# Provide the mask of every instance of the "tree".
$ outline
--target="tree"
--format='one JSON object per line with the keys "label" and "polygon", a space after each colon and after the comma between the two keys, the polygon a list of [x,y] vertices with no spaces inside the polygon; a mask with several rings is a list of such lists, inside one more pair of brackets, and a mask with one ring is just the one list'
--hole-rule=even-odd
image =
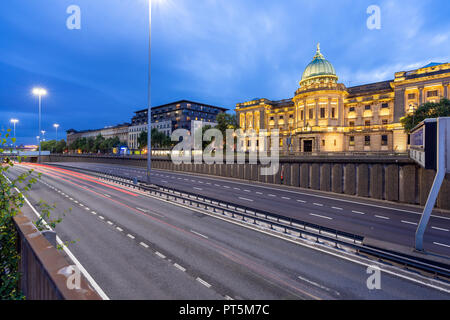
{"label": "tree", "polygon": [[[152,148],[161,148],[170,147],[172,144],[170,137],[154,128],[152,128],[151,135],[151,144]],[[148,135],[147,131],[142,131],[138,137],[137,140],[140,149],[147,147],[148,141]]]}
{"label": "tree", "polygon": [[41,144],[41,149],[44,151],[49,151],[52,153],[62,153],[66,150],[67,146],[65,140],[55,141],[57,140],[50,140],[48,141],[42,141]]}
{"label": "tree", "polygon": [[216,128],[221,131],[225,139],[226,135],[226,131],[227,129],[231,129],[235,130],[239,128],[238,122],[235,114],[222,113],[217,116],[216,120],[218,124]]}
{"label": "tree", "polygon": [[443,98],[437,103],[432,102],[428,102],[423,104],[412,114],[410,114],[400,119],[400,123],[401,122],[406,132],[408,133],[418,124],[422,121],[428,118],[446,117],[450,116],[450,99]]}

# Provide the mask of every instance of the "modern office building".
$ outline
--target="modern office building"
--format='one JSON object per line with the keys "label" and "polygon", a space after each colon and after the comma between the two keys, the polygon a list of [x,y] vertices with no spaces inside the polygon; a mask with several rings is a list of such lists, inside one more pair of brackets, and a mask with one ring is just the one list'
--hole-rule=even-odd
{"label": "modern office building", "polygon": [[236,104],[236,112],[241,129],[267,130],[280,129],[280,149],[284,151],[305,152],[362,151],[405,151],[407,147],[407,136],[399,120],[407,114],[412,112],[420,105],[429,101],[437,101],[443,97],[449,98],[450,63],[432,63],[416,70],[397,72],[392,80],[357,86],[347,88],[344,84],[338,82],[338,77],[332,64],[324,58],[318,45],[313,61],[307,66],[293,98],[274,102],[265,98]]}
{"label": "modern office building", "polygon": [[[158,106],[152,108],[152,122],[151,127],[170,136],[175,129],[182,129],[191,130],[191,121],[201,121],[204,126],[209,125],[213,126],[217,125],[216,120],[217,115],[221,113],[225,113],[227,109],[220,107],[199,103],[187,100],[182,100],[171,103]],[[144,109],[135,112],[129,131],[130,134],[129,139],[130,143],[128,148],[133,149],[138,149],[137,138],[142,132],[147,130],[148,109]]]}
{"label": "modern office building", "polygon": [[[215,106],[200,103],[186,100],[182,100],[152,108],[152,120],[151,127],[169,136],[177,129],[184,129],[191,130],[191,121],[201,122],[203,126],[208,125],[214,126],[217,125],[216,120],[218,114],[225,113],[227,109]],[[127,123],[116,126],[103,128],[104,129],[78,131],[71,129],[67,131],[67,141],[69,145],[79,138],[87,138],[91,137],[95,138],[99,134],[106,138],[118,136],[121,142],[127,145],[129,149],[134,150],[139,148],[138,142],[138,138],[141,133],[147,130],[147,109],[136,111],[131,123]]]}

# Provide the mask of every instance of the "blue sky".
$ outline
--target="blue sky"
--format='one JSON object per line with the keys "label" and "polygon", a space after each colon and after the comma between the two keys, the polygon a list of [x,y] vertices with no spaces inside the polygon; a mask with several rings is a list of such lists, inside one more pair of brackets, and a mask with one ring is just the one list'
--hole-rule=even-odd
{"label": "blue sky", "polygon": [[[236,103],[256,98],[283,99],[292,97],[305,67],[312,60],[317,42],[321,43],[322,54],[334,65],[341,82],[348,86],[392,79],[395,72],[420,67],[432,61],[450,62],[450,2],[446,0],[386,0],[382,1],[348,0],[331,1],[315,0],[160,0],[153,6],[152,73],[152,104],[157,105],[180,99],[189,99],[233,109]],[[30,93],[33,86],[44,86],[49,92],[43,103],[43,127],[48,133],[48,138],[54,138],[53,122],[59,123],[62,131],[72,128],[79,129],[99,128],[109,125],[130,121],[134,111],[145,108],[147,96],[147,0],[4,0],[1,5],[0,20],[0,129],[10,127],[9,120],[14,117],[20,120],[17,129],[18,143],[33,143],[37,134],[37,99]],[[370,30],[366,27],[367,7],[374,4],[381,8],[381,30]],[[67,7],[74,4],[81,8],[81,30],[66,29]]]}

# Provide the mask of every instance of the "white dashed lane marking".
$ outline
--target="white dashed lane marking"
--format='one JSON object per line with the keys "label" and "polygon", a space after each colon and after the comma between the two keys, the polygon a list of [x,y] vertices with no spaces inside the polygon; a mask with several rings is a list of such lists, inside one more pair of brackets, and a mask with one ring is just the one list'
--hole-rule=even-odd
{"label": "white dashed lane marking", "polygon": [[191,232],[206,239],[208,239],[208,237],[204,235],[193,230],[191,230]]}
{"label": "white dashed lane marking", "polygon": [[433,242],[433,244],[441,246],[450,248],[450,245],[440,243],[436,242]]}
{"label": "white dashed lane marking", "polygon": [[316,214],[310,213],[311,217],[312,216],[318,217],[330,220],[333,220],[333,218],[329,217]]}
{"label": "white dashed lane marking", "polygon": [[337,207],[332,207],[332,209],[339,210],[343,210],[343,208]]}
{"label": "white dashed lane marking", "polygon": [[316,206],[323,206],[323,204],[317,203],[312,203]]}
{"label": "white dashed lane marking", "polygon": [[356,211],[352,211],[352,213],[363,215],[365,215],[365,213],[364,212]]}
{"label": "white dashed lane marking", "polygon": [[375,215],[376,218],[388,220],[391,218],[385,216]]}
{"label": "white dashed lane marking", "polygon": [[128,237],[132,239],[136,239],[135,238],[133,235],[129,234],[127,234],[127,238]]}
{"label": "white dashed lane marking", "polygon": [[239,199],[247,201],[253,202],[254,200],[242,197],[239,197]]}
{"label": "white dashed lane marking", "polygon": [[208,282],[205,281],[200,278],[195,279],[203,285],[207,287],[208,288],[212,287],[211,286]]}
{"label": "white dashed lane marking", "polygon": [[186,271],[186,269],[180,265],[176,263],[175,262],[174,267],[175,267],[181,271],[184,272]]}
{"label": "white dashed lane marking", "polygon": [[401,222],[406,224],[417,225],[417,223],[403,220]]}
{"label": "white dashed lane marking", "polygon": [[148,248],[150,247],[146,244],[142,242],[140,242],[140,245],[144,247],[144,248]]}
{"label": "white dashed lane marking", "polygon": [[167,257],[161,253],[157,251],[154,253],[159,257],[163,259],[164,259]]}
{"label": "white dashed lane marking", "polygon": [[432,230],[433,229],[441,231],[449,232],[450,230],[442,228],[432,226]]}

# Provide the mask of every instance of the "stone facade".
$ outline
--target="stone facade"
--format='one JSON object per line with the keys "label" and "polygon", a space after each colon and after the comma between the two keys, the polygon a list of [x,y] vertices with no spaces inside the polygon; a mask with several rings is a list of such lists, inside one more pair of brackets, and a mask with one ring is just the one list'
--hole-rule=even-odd
{"label": "stone facade", "polygon": [[408,138],[400,122],[401,117],[415,110],[420,104],[431,101],[437,101],[443,97],[449,98],[450,63],[439,64],[433,63],[421,68],[407,72],[397,72],[393,80],[346,88],[345,84],[339,83],[333,67],[323,56],[318,48],[313,60],[306,69],[293,98],[279,101],[260,99],[236,104],[236,114],[241,128],[245,130],[253,129],[257,131],[264,129],[270,131],[278,128],[280,136],[280,150],[287,152],[350,152],[354,151],[375,152],[385,151],[402,152],[407,150]]}

